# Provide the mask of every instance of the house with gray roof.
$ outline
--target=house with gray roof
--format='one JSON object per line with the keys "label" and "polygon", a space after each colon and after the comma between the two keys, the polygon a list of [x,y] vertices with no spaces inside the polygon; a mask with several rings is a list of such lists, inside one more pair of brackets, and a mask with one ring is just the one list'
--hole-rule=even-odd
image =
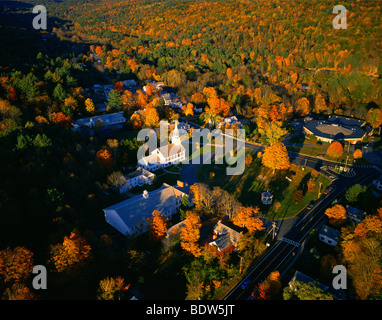
{"label": "house with gray roof", "polygon": [[363,220],[366,215],[366,212],[363,210],[353,207],[349,205],[346,205],[347,219],[356,224],[357,224]]}
{"label": "house with gray roof", "polygon": [[304,124],[303,128],[305,134],[309,135],[313,135],[319,140],[330,143],[334,141],[347,141],[353,144],[360,142],[367,136],[372,134],[373,130],[366,126],[366,121],[352,118],[337,116],[332,116],[326,120],[311,120]]}
{"label": "house with gray roof", "polygon": [[319,231],[319,240],[320,240],[332,246],[333,246],[337,245],[340,234],[340,231],[334,229],[325,225],[323,225]]}
{"label": "house with gray roof", "polygon": [[218,253],[225,252],[230,252],[236,250],[237,246],[238,246],[238,242],[242,234],[242,233],[236,231],[224,224],[220,221],[218,221],[213,230],[212,242],[211,240],[208,244],[215,247]]}
{"label": "house with gray roof", "polygon": [[106,127],[114,125],[120,125],[126,122],[126,120],[123,115],[123,112],[115,112],[117,113],[112,113],[101,115],[94,116],[86,118],[76,119],[78,120],[73,121],[73,131],[79,130],[81,128],[85,128]]}
{"label": "house with gray roof", "polygon": [[150,192],[144,191],[142,195],[138,195],[103,209],[106,222],[108,223],[124,235],[129,236],[136,236],[148,231],[149,227],[148,218],[152,218],[152,211],[157,210],[169,219],[176,213],[181,205],[182,199],[186,194],[174,187],[164,183],[160,188]]}

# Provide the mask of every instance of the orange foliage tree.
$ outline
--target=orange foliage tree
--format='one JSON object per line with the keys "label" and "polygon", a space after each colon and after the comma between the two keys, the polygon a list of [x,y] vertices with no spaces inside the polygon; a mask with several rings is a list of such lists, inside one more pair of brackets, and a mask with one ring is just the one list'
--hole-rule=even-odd
{"label": "orange foliage tree", "polygon": [[318,94],[315,99],[314,112],[319,113],[320,113],[327,110],[328,108],[325,100],[321,94]]}
{"label": "orange foliage tree", "polygon": [[111,167],[113,163],[113,159],[111,151],[106,147],[102,147],[102,149],[97,152],[96,157],[96,161],[98,165],[105,167]]}
{"label": "orange foliage tree", "polygon": [[230,108],[229,104],[225,99],[216,97],[213,97],[208,99],[208,103],[210,107],[211,112],[218,115],[223,117],[227,117],[230,112]]}
{"label": "orange foliage tree", "polygon": [[199,257],[201,254],[201,249],[198,243],[200,236],[200,226],[201,228],[200,218],[197,214],[191,211],[186,212],[186,217],[183,228],[181,230],[181,245],[182,249],[195,256],[195,257]]}
{"label": "orange foliage tree", "polygon": [[382,236],[382,208],[378,209],[377,214],[368,216],[362,221],[357,225],[354,231],[354,235],[359,238],[364,237],[371,234],[380,236],[381,234]]}
{"label": "orange foliage tree", "polygon": [[375,129],[381,126],[382,124],[382,112],[380,109],[376,108],[371,108],[368,112],[366,116],[366,121]]}
{"label": "orange foliage tree", "polygon": [[249,154],[248,153],[245,157],[245,163],[246,165],[250,165],[252,163],[253,159],[253,157]]}
{"label": "orange foliage tree", "polygon": [[130,118],[130,122],[132,125],[134,130],[140,130],[138,129],[142,128],[143,122],[142,118],[138,113],[134,113]]}
{"label": "orange foliage tree", "polygon": [[159,212],[158,210],[154,210],[152,213],[152,218],[148,218],[148,221],[150,225],[150,228],[151,234],[155,240],[159,240],[163,238],[166,234],[167,230],[167,217]]}
{"label": "orange foliage tree", "polygon": [[262,157],[262,164],[271,169],[275,172],[275,170],[284,170],[289,169],[290,165],[290,162],[287,150],[285,146],[282,142],[279,141],[275,142],[270,146],[266,147],[264,153]]}
{"label": "orange foliage tree", "polygon": [[360,149],[356,149],[353,154],[353,158],[356,159],[361,159],[362,157],[362,150]]}
{"label": "orange foliage tree", "polygon": [[117,81],[114,86],[114,89],[118,91],[122,94],[124,91],[123,82],[121,81]]}
{"label": "orange foliage tree", "polygon": [[329,219],[330,223],[334,225],[338,225],[342,223],[346,220],[346,210],[342,205],[338,204],[337,204],[332,207],[327,209],[326,209],[325,213]]}
{"label": "orange foliage tree", "polygon": [[70,116],[65,115],[64,113],[60,111],[61,112],[53,112],[51,116],[52,116],[52,119],[53,123],[66,127],[70,128],[71,124],[71,120]]}
{"label": "orange foliage tree", "polygon": [[182,107],[182,113],[186,116],[193,116],[194,114],[194,107],[192,103],[188,103],[188,104]]}
{"label": "orange foliage tree", "polygon": [[4,293],[4,296],[8,298],[8,300],[23,300],[28,301],[33,300],[37,300],[37,298],[35,294],[27,287],[23,284],[19,283],[14,283],[11,288],[7,288]]}
{"label": "orange foliage tree", "polygon": [[351,277],[353,285],[357,295],[362,301],[379,294],[382,287],[382,270],[380,266],[380,261],[382,257],[382,252],[380,243],[380,239],[368,236],[362,236],[357,238],[343,227],[341,234],[342,237],[341,246],[343,258],[347,268],[347,274]]}
{"label": "orange foliage tree", "polygon": [[331,144],[328,148],[326,152],[327,155],[336,157],[340,156],[343,152],[343,147],[341,143],[337,141],[335,141],[331,143]]}
{"label": "orange foliage tree", "polygon": [[33,253],[25,248],[23,247],[17,247],[12,250],[10,247],[8,247],[0,252],[0,277],[2,277],[4,282],[11,282],[9,281],[19,282],[27,278],[31,274],[33,267]]}
{"label": "orange foliage tree", "polygon": [[299,99],[296,102],[296,107],[295,109],[296,113],[303,117],[304,116],[308,115],[310,111],[310,104],[308,99],[304,97]]}
{"label": "orange foliage tree", "polygon": [[55,267],[58,272],[62,272],[82,267],[91,257],[91,248],[86,239],[77,234],[72,232],[69,237],[65,236],[62,244],[60,243],[55,245],[51,247],[51,257]]}
{"label": "orange foliage tree", "polygon": [[128,110],[134,107],[135,105],[135,101],[134,96],[132,92],[128,90],[126,90],[121,94],[123,108]]}
{"label": "orange foliage tree", "polygon": [[271,299],[276,297],[281,291],[282,286],[280,273],[277,271],[275,271],[270,273],[268,277],[260,284],[258,290],[255,295],[255,299],[260,300],[271,300]]}
{"label": "orange foliage tree", "polygon": [[240,227],[246,227],[249,232],[251,233],[259,230],[263,230],[264,229],[263,224],[263,222],[258,218],[254,216],[259,213],[259,208],[247,207],[246,207],[241,206],[236,209],[236,213],[232,220],[232,222],[236,225]]}

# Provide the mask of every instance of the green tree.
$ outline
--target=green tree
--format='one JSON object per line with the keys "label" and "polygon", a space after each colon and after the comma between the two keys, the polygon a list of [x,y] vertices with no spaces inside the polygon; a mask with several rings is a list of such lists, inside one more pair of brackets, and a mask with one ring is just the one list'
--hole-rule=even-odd
{"label": "green tree", "polygon": [[122,108],[123,101],[121,95],[121,94],[118,90],[114,90],[114,89],[110,91],[107,100],[107,104],[109,108],[114,109],[118,109]]}
{"label": "green tree", "polygon": [[37,134],[35,137],[34,141],[33,139],[33,146],[35,146],[37,148],[44,148],[49,147],[53,144],[52,143],[51,139],[44,134]]}
{"label": "green tree", "polygon": [[180,219],[183,220],[186,218],[186,212],[189,207],[189,201],[187,196],[185,194],[182,199],[181,205],[179,211],[180,215]]}
{"label": "green tree", "polygon": [[283,295],[284,300],[333,300],[333,296],[329,293],[320,288],[316,282],[302,283],[304,282],[296,281],[290,286],[284,288]]}
{"label": "green tree", "polygon": [[28,135],[19,134],[17,137],[17,142],[15,146],[16,149],[19,150],[23,150],[30,146],[32,143],[32,138]]}
{"label": "green tree", "polygon": [[354,203],[358,201],[361,194],[366,192],[367,188],[367,186],[363,186],[363,188],[360,184],[356,184],[352,186],[346,191],[345,196],[346,201],[350,203]]}
{"label": "green tree", "polygon": [[33,98],[38,95],[39,91],[37,86],[36,84],[37,80],[38,80],[36,76],[31,73],[30,73],[22,79],[19,84],[19,86],[23,94],[26,98]]}
{"label": "green tree", "polygon": [[57,83],[57,84],[53,91],[53,96],[54,100],[55,100],[60,103],[63,103],[66,97],[66,93],[61,83]]}

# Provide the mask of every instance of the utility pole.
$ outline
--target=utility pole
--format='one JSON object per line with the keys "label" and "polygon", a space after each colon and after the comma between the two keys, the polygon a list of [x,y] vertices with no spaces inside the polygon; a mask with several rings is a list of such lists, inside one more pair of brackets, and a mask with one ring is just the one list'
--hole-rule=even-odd
{"label": "utility pole", "polygon": [[319,182],[319,185],[318,198],[316,199],[320,198],[321,192],[320,193],[321,190],[322,182]]}
{"label": "utility pole", "polygon": [[240,259],[240,263],[239,274],[241,274],[242,267],[242,263],[243,257],[239,255]]}
{"label": "utility pole", "polygon": [[347,164],[349,156],[350,142],[349,140],[348,142],[348,147],[347,156],[345,164],[345,168],[344,170],[346,173],[347,169]]}
{"label": "utility pole", "polygon": [[272,232],[272,240],[274,240],[275,236],[276,224],[273,220],[272,225],[272,227],[267,234],[266,236],[267,238],[268,234]]}

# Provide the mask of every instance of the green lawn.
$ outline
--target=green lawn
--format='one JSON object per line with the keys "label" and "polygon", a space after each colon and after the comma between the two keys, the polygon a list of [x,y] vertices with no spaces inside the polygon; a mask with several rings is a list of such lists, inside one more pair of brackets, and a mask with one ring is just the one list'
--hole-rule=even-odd
{"label": "green lawn", "polygon": [[[318,194],[321,182],[321,193],[330,185],[331,181],[323,175],[319,174],[315,178],[312,174],[312,169],[308,168],[304,170],[300,167],[292,165],[289,171],[277,172],[273,175],[273,171],[263,166],[260,159],[255,158],[251,165],[247,166],[245,171],[242,175],[234,176],[227,176],[225,172],[226,165],[201,165],[196,172],[197,177],[199,181],[208,184],[211,188],[215,186],[219,186],[236,196],[239,201],[244,205],[249,206],[258,206],[263,214],[268,218],[277,219],[281,219],[295,216],[313,200],[317,199]],[[268,189],[273,195],[273,204],[269,206],[261,204],[261,193]],[[301,202],[297,204],[292,201],[292,193],[298,189],[303,190],[304,197]],[[314,187],[307,191],[307,182],[310,178],[314,179]],[[209,172],[214,172],[213,179]],[[275,202],[280,204],[275,206]],[[287,177],[293,180],[289,181]]]}

